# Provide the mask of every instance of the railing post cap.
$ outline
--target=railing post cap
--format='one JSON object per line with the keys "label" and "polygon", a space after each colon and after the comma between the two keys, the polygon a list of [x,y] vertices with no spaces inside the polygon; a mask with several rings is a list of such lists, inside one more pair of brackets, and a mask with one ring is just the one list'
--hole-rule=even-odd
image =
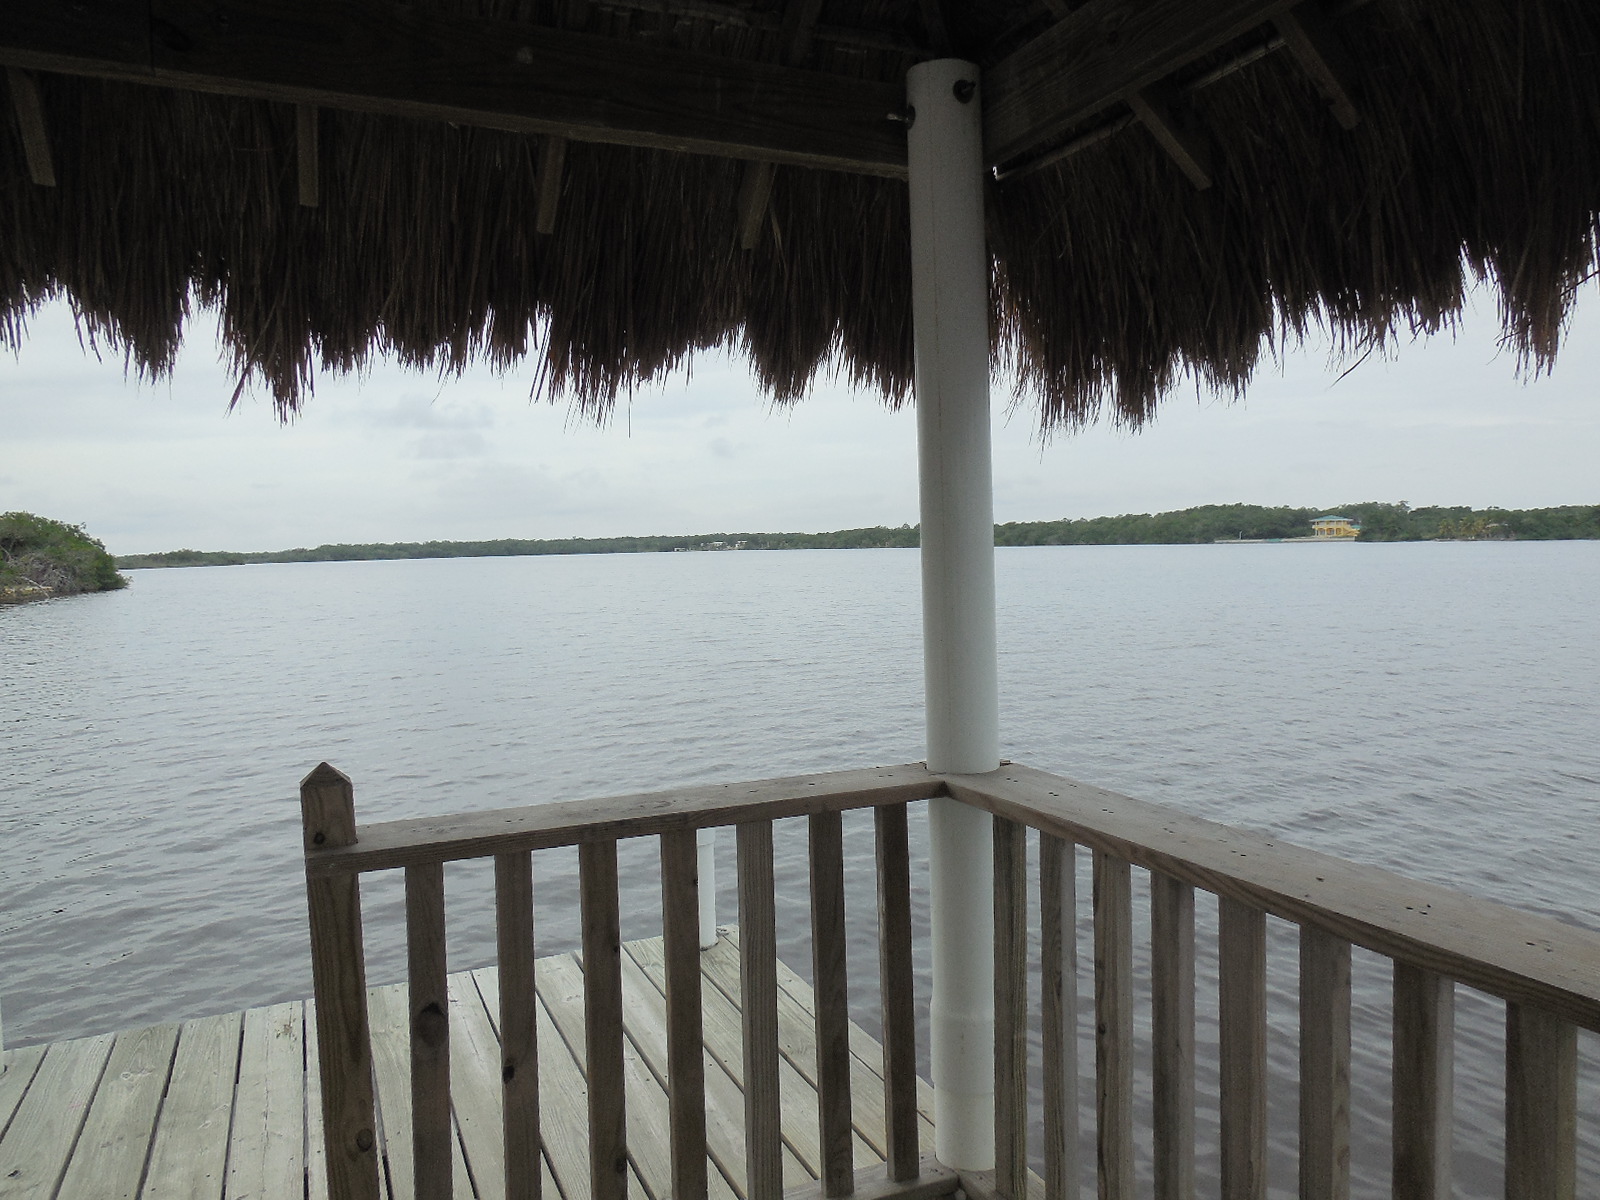
{"label": "railing post cap", "polygon": [[300,785],[302,791],[332,784],[353,787],[349,777],[324,760],[303,778]]}

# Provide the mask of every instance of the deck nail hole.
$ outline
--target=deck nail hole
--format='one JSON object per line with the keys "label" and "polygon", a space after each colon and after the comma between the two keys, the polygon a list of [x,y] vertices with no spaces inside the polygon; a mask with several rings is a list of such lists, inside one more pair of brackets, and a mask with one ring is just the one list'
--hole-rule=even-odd
{"label": "deck nail hole", "polygon": [[374,1137],[372,1131],[363,1128],[356,1136],[356,1145],[359,1151],[364,1152],[370,1151],[373,1147],[374,1143]]}
{"label": "deck nail hole", "polygon": [[313,844],[319,846],[324,844],[326,839],[326,834],[320,831],[313,835]]}

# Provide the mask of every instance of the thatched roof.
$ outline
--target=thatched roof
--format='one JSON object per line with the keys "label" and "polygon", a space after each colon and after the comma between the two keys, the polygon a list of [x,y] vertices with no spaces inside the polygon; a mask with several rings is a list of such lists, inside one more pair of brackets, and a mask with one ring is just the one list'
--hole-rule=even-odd
{"label": "thatched roof", "polygon": [[[775,400],[798,399],[820,371],[837,371],[899,403],[912,382],[906,187],[891,166],[838,170],[781,160],[766,178],[747,149],[735,158],[533,132],[448,123],[375,102],[324,100],[317,114],[230,79],[194,90],[72,57],[72,28],[0,36],[0,61],[10,65],[16,118],[0,121],[0,339],[20,344],[28,314],[51,297],[67,297],[85,330],[148,375],[169,370],[194,305],[215,306],[240,378],[264,385],[286,415],[306,398],[318,371],[352,371],[380,352],[424,368],[538,362],[542,389],[603,415],[617,395],[714,346],[739,351]],[[1534,369],[1553,357],[1576,287],[1594,271],[1600,194],[1600,7],[1591,0],[1384,0],[1328,6],[1259,3],[1268,18],[1205,43],[1158,81],[1107,96],[1003,162],[989,193],[994,345],[1050,425],[1085,420],[1105,407],[1137,424],[1186,373],[1221,391],[1241,389],[1270,348],[1322,326],[1350,351],[1449,327],[1476,280],[1497,292],[1507,343]],[[836,80],[902,84],[908,66],[943,52],[975,59],[1000,80],[1061,23],[1096,14],[1098,38],[1117,45],[1113,18],[1142,8],[1125,0],[866,0],[630,0],[431,1],[439,19],[576,30],[637,50],[790,65]],[[199,36],[155,20],[156,40]],[[241,5],[257,17],[272,1]]]}

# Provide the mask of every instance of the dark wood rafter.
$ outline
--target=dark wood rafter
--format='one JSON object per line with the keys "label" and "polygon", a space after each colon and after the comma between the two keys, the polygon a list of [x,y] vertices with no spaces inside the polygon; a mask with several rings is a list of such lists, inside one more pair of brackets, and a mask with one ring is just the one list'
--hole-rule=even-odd
{"label": "dark wood rafter", "polygon": [[1002,169],[1045,148],[1113,104],[1158,84],[1195,59],[1219,49],[1293,7],[1292,0],[1223,0],[1200,7],[1184,0],[1092,0],[1028,44],[1011,53],[986,71],[985,150],[991,165]]}
{"label": "dark wood rafter", "polygon": [[549,235],[554,232],[564,173],[565,158],[568,140],[560,135],[548,135],[541,142],[538,170],[538,203],[536,217],[536,232],[541,235]]}
{"label": "dark wood rafter", "polygon": [[31,178],[34,184],[47,187],[56,187],[56,177],[42,102],[36,80],[30,72],[13,68],[7,72],[9,88]]}
{"label": "dark wood rafter", "polygon": [[1288,49],[1326,102],[1334,118],[1343,129],[1350,130],[1360,123],[1361,117],[1344,83],[1351,75],[1347,54],[1338,36],[1314,0],[1310,0],[1274,18],[1274,24]]}
{"label": "dark wood rafter", "polygon": [[[739,243],[743,250],[753,250],[759,243],[762,225],[767,212],[775,173],[775,166],[769,162],[752,162],[745,165],[737,202]],[[821,8],[821,0],[789,0],[784,8],[779,47],[780,60],[784,66],[802,67],[810,56],[816,24]]]}
{"label": "dark wood rafter", "polygon": [[104,0],[69,6],[36,6],[21,0],[0,0],[0,65],[37,69],[565,137],[573,140],[658,148],[893,177],[905,176],[905,131],[889,117],[903,108],[902,86],[512,22],[435,16],[412,7],[396,8],[379,20],[356,0],[244,0],[220,10],[201,0],[153,0],[146,11]]}
{"label": "dark wood rafter", "polygon": [[299,201],[302,206],[314,208],[320,205],[320,180],[319,111],[316,106],[301,104],[296,106],[298,187]]}
{"label": "dark wood rafter", "polygon": [[1183,173],[1198,190],[1206,190],[1212,185],[1213,179],[1209,149],[1201,136],[1178,116],[1169,102],[1156,89],[1140,89],[1129,94],[1128,103],[1134,114]]}

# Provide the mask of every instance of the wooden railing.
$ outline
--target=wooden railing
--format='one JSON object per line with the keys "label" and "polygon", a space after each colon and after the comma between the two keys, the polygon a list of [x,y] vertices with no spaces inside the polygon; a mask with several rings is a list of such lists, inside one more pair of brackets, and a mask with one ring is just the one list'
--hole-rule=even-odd
{"label": "wooden railing", "polygon": [[[357,876],[400,867],[406,874],[414,1173],[418,1200],[451,1195],[449,1028],[445,981],[443,863],[492,856],[495,863],[506,1197],[540,1200],[539,1137],[532,920],[532,850],[576,845],[579,857],[592,1200],[620,1200],[626,1194],[627,1160],[617,840],[655,836],[661,855],[672,1196],[702,1200],[707,1193],[695,831],[736,827],[747,1200],[780,1200],[782,1183],[773,820],[807,817],[821,1170],[813,1195],[914,1200],[962,1189],[973,1199],[1023,1200],[1029,1188],[1028,828],[1037,830],[1044,1200],[1078,1198],[1076,846],[1093,851],[1096,1176],[1103,1200],[1134,1197],[1133,868],[1149,871],[1151,900],[1152,1148],[1156,1200],[1189,1200],[1195,1193],[1195,889],[1218,896],[1221,1183],[1223,1200],[1266,1198],[1266,917],[1300,926],[1300,1195],[1307,1200],[1342,1200],[1349,1195],[1351,945],[1394,960],[1394,1195],[1431,1198],[1448,1195],[1454,982],[1506,999],[1506,1195],[1513,1200],[1567,1200],[1575,1195],[1576,1029],[1600,1030],[1600,935],[1012,764],[985,776],[936,776],[914,765],[356,827],[351,781],[324,763],[301,784],[329,1195],[376,1200],[380,1188]],[[996,1170],[956,1175],[932,1161],[918,1141],[908,802],[947,796],[994,814]],[[887,1164],[873,1173],[852,1168],[842,812],[874,808]]]}
{"label": "wooden railing", "polygon": [[[942,794],[941,782],[918,765],[399,822],[356,828],[352,784],[325,763],[303,780],[301,790],[329,1193],[335,1200],[375,1200],[381,1196],[358,879],[361,872],[401,868],[405,873],[410,1020],[413,1175],[417,1200],[450,1197],[452,1177],[449,1029],[445,965],[443,867],[447,861],[493,856],[495,866],[506,1200],[541,1200],[532,913],[532,850],[576,845],[579,858],[591,1200],[623,1200],[627,1187],[624,1027],[617,846],[619,838],[656,837],[660,844],[672,1196],[679,1200],[704,1200],[708,1190],[702,1030],[696,830],[731,825],[737,830],[746,1200],[783,1198],[773,821],[788,816],[808,817],[821,1195],[921,1200],[956,1190],[957,1174],[923,1159],[918,1137],[907,802]],[[875,808],[883,1001],[886,1165],[858,1175],[853,1165],[842,811]]]}

